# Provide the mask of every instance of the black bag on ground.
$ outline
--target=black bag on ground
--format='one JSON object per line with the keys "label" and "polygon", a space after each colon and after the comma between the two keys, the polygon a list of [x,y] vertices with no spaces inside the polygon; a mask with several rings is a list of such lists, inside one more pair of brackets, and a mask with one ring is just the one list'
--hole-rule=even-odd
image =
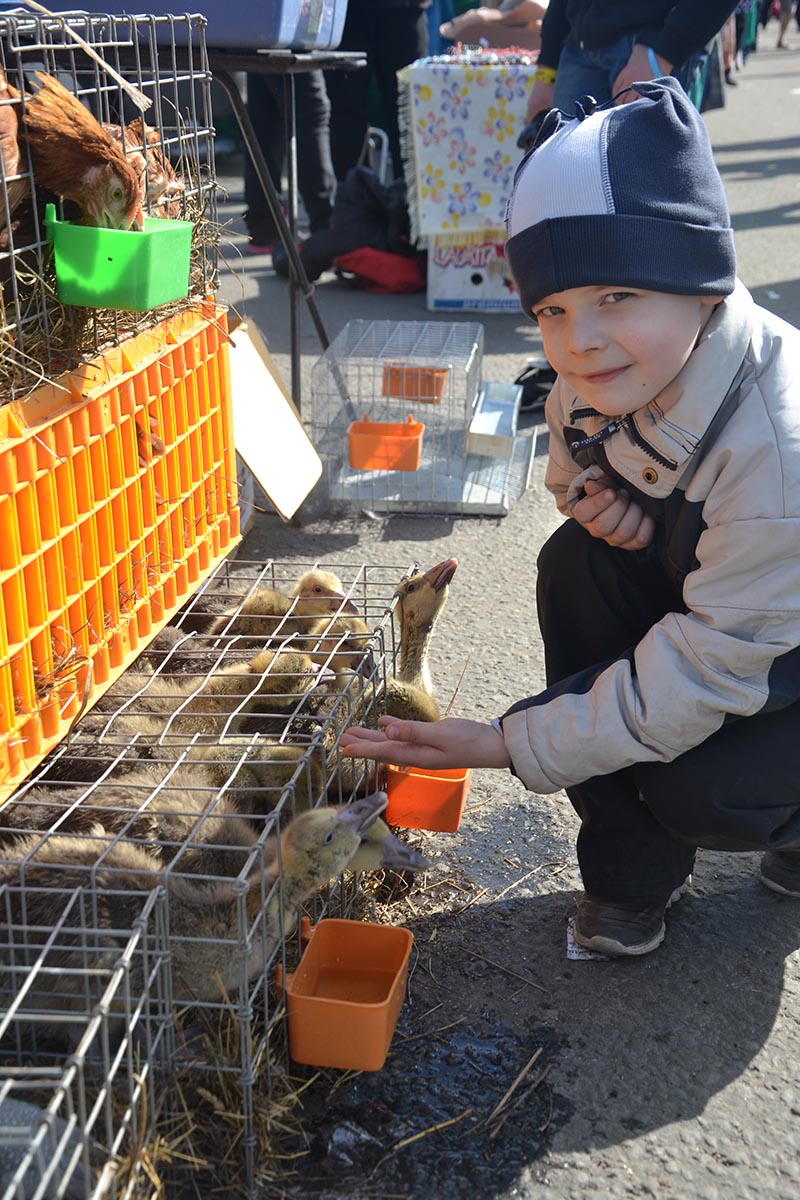
{"label": "black bag on ground", "polygon": [[[342,255],[365,246],[381,251],[411,256],[417,254],[410,242],[410,227],[406,198],[406,188],[403,180],[396,180],[388,186],[383,185],[371,168],[360,166],[351,169],[337,190],[330,228],[313,233],[301,246],[300,253],[308,279],[313,282]],[[278,274],[288,278],[288,258],[284,252],[273,256],[273,266]]]}
{"label": "black bag on ground", "polygon": [[547,397],[557,378],[557,374],[553,368],[546,364],[529,363],[517,376],[513,382],[522,385],[523,390],[520,405],[520,411],[532,411],[543,408]]}

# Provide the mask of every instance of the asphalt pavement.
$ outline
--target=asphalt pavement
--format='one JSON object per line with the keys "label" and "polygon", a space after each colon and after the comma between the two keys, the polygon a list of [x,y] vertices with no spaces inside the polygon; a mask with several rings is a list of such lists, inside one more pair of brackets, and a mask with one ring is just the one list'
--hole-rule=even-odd
{"label": "asphalt pavement", "polygon": [[[675,1197],[679,1200],[796,1200],[800,1192],[800,904],[768,893],[757,883],[757,856],[701,852],[692,891],[670,915],[667,939],[659,950],[637,962],[575,962],[566,957],[566,923],[581,892],[574,851],[577,822],[566,797],[529,795],[507,772],[477,772],[459,834],[424,834],[422,847],[440,874],[455,872],[467,888],[472,907],[458,915],[445,902],[424,918],[430,970],[453,981],[439,1020],[489,1009],[518,1040],[520,1061],[506,1064],[509,1085],[546,1029],[550,1115],[539,1136],[510,1150],[492,1182],[460,1192],[471,1198]],[[560,520],[543,485],[547,438],[540,428],[531,487],[505,517],[397,515],[372,517],[356,509],[333,518],[309,509],[295,526],[268,512],[259,516],[239,553],[242,558],[399,566],[416,560],[426,567],[454,553],[460,562],[431,652],[434,681],[442,698],[458,688],[454,712],[486,720],[544,684],[533,600],[537,549]],[[800,326],[800,34],[792,24],[788,52],[774,50],[778,23],[772,20],[757,52],[726,90],[726,107],[706,116],[732,212],[741,277],[762,305]],[[262,259],[243,257],[239,162],[227,159],[227,272],[222,297],[259,326],[288,380],[289,324],[285,285]],[[326,274],[315,292],[331,338],[351,319],[459,320],[460,314],[427,314],[424,295],[386,296],[353,291]],[[485,379],[511,380],[531,353],[541,350],[536,328],[519,314],[463,314],[486,327]],[[468,961],[444,961],[449,932],[457,926],[498,970],[477,972]],[[313,324],[302,314],[303,397],[320,348]],[[403,1194],[431,1200],[454,1194],[435,1182]],[[508,988],[513,971],[539,986]],[[380,1181],[373,1179],[363,1195],[381,1196]],[[442,1133],[441,1155],[454,1152]]]}

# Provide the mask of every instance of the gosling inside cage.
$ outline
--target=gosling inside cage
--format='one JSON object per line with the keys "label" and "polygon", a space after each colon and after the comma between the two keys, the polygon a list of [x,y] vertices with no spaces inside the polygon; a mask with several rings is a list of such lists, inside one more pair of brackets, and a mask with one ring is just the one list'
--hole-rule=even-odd
{"label": "gosling inside cage", "polygon": [[164,1063],[170,1058],[167,956],[161,900],[155,891],[125,894],[125,910],[100,928],[97,914],[117,907],[113,890],[36,885],[19,882],[0,885],[0,943],[2,947],[0,989],[0,1198],[35,1200],[56,1195],[82,1200],[103,1196],[135,1196],[145,1146],[156,1144],[155,1125],[165,1111]]}
{"label": "gosling inside cage", "polygon": [[[0,14],[0,129],[3,135],[3,169],[0,186],[0,380],[4,399],[22,399],[45,381],[73,368],[80,360],[143,329],[176,307],[196,303],[214,290],[217,276],[218,242],[211,89],[202,18],[74,14],[62,16],[17,12]],[[191,243],[187,290],[172,304],[148,303],[93,303],[90,298],[60,300],[52,244],[62,221],[106,231],[146,227],[149,220],[188,224]],[[140,92],[149,106],[144,114],[132,101],[119,79]],[[92,58],[69,32],[76,34],[98,57]],[[163,253],[148,271],[165,270]],[[103,265],[84,262],[84,276]],[[45,210],[54,205],[52,221]]]}
{"label": "gosling inside cage", "polygon": [[[275,972],[298,952],[297,913],[351,915],[358,895],[353,883],[361,871],[416,871],[426,865],[415,849],[392,833],[381,817],[388,802],[375,766],[341,758],[338,740],[343,729],[410,700],[435,706],[427,666],[428,646],[458,564],[451,558],[430,569],[278,563],[225,563],[27,781],[0,809],[0,884],[25,893],[7,927],[14,952],[3,981],[17,1035],[9,1054],[16,1062],[54,1036],[64,1053],[75,1040],[75,1014],[102,1002],[102,981],[150,903],[154,923],[148,961],[130,960],[124,974],[126,988],[141,999],[104,1008],[110,1050],[129,1042],[129,1009],[138,1016],[148,1060],[156,1063],[152,1109],[164,1104],[157,1082],[173,1078],[193,1097],[208,1095],[209,1079],[238,1113],[236,1133],[247,1188],[270,1136],[269,1116],[287,1102],[282,994],[274,987]],[[24,1004],[41,977],[36,1009]],[[51,911],[55,904],[68,905],[60,925]],[[64,927],[51,945],[46,930]]]}

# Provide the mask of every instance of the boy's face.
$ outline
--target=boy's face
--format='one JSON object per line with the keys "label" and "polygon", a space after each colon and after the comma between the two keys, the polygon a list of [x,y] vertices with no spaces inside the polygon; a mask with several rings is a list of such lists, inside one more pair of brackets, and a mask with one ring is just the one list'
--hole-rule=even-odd
{"label": "boy's face", "polygon": [[606,416],[622,416],[645,406],[673,380],[689,358],[701,331],[721,297],[687,296],[607,285],[578,287],[549,295],[537,303],[532,311],[538,321],[547,358],[560,377],[590,406]]}

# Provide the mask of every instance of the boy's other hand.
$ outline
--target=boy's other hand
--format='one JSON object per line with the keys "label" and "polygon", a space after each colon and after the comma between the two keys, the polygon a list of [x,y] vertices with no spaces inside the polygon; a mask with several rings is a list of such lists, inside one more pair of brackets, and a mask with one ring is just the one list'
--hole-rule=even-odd
{"label": "boy's other hand", "polygon": [[585,496],[572,506],[572,515],[592,536],[606,541],[609,545],[628,550],[640,550],[651,544],[655,530],[655,523],[631,497],[625,489],[618,487],[606,477],[598,479],[587,479],[584,486]]}
{"label": "boy's other hand", "polygon": [[492,725],[460,718],[446,718],[433,722],[406,721],[382,715],[378,719],[379,729],[352,727],[344,731],[340,740],[341,752],[344,757],[366,758],[401,766],[415,766],[431,770],[450,768],[485,767],[507,768],[512,764],[502,736]]}

